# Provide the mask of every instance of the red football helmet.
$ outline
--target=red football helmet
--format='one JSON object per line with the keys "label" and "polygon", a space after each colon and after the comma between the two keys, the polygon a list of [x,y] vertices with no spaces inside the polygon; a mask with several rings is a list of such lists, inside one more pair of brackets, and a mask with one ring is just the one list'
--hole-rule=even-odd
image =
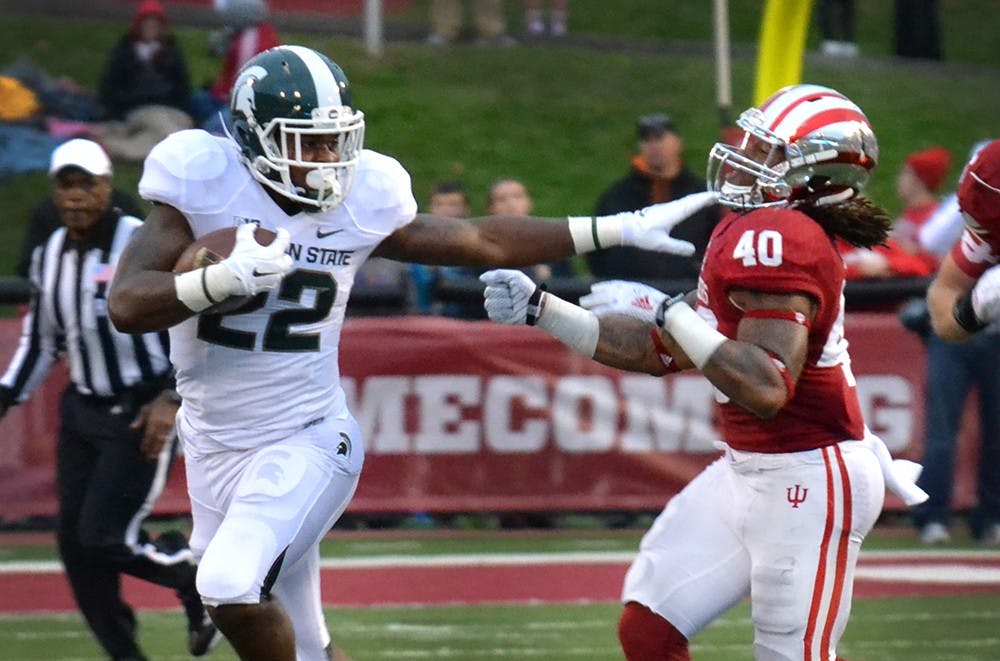
{"label": "red football helmet", "polygon": [[975,225],[988,231],[1000,233],[1000,140],[994,140],[978,150],[966,166],[959,181],[958,192],[958,202],[963,212],[973,219]]}
{"label": "red football helmet", "polygon": [[817,85],[804,84],[786,87],[775,93],[758,108],[750,108],[740,115],[736,124],[746,132],[739,147],[721,142],[715,144],[709,155],[707,181],[709,189],[720,193],[720,204],[736,208],[750,208],[794,205],[805,202],[820,205],[833,204],[850,198],[862,190],[878,160],[878,145],[869,120],[858,106],[835,90]]}

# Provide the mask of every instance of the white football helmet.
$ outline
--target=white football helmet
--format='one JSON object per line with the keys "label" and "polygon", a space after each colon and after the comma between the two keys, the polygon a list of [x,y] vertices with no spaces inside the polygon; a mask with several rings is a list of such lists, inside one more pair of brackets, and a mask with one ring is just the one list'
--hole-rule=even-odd
{"label": "white football helmet", "polygon": [[[362,150],[365,124],[363,113],[353,107],[349,83],[342,69],[325,55],[304,47],[284,45],[259,53],[245,64],[233,87],[230,106],[233,123],[233,136],[251,173],[257,181],[291,200],[321,210],[327,210],[340,204],[348,194]],[[302,137],[317,134],[337,136],[338,161],[333,163],[305,161],[302,156]],[[290,167],[307,168],[306,187],[296,186],[291,180]]]}
{"label": "white football helmet", "polygon": [[829,88],[810,84],[802,84],[782,88],[757,108],[750,108],[740,115],[737,125],[745,131],[741,145],[715,143],[708,156],[707,188],[720,194],[720,203],[726,206],[745,209],[772,206],[792,206],[806,202],[816,205],[834,204],[850,198],[862,191],[878,161],[878,146],[871,124],[861,109],[841,93]]}

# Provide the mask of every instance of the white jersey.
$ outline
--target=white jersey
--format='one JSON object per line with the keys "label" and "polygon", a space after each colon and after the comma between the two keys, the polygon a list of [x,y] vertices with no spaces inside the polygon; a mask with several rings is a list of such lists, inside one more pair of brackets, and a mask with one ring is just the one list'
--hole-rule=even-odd
{"label": "white jersey", "polygon": [[[289,231],[294,268],[276,289],[262,295],[241,315],[197,315],[170,329],[171,360],[177,370],[177,389],[183,398],[182,416],[193,429],[227,447],[246,448],[274,441],[328,416],[344,419],[349,415],[339,377],[339,341],[347,303],[357,270],[385,237],[414,219],[417,208],[408,174],[397,160],[369,150],[363,150],[351,190],[343,203],[330,211],[288,216],[249,174],[233,141],[195,129],[173,134],[157,145],[147,157],[139,189],[143,198],[173,206],[185,215],[196,238],[218,229],[252,223],[273,231],[283,226]],[[364,453],[355,452],[359,463]]]}

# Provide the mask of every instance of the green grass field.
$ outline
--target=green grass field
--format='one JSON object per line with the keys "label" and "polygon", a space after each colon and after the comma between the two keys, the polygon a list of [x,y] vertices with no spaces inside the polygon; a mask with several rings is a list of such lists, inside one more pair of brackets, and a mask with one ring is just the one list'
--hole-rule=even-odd
{"label": "green grass field", "polygon": [[[334,642],[356,661],[384,661],[414,659],[465,661],[492,659],[535,659],[549,661],[574,661],[620,659],[615,629],[619,609],[616,604],[468,606],[344,609],[327,611]],[[996,623],[1000,622],[1000,596],[860,600],[855,603],[851,622],[837,652],[852,661],[994,661],[1000,657],[1000,639]],[[0,659],[15,661],[97,661],[104,658],[77,614],[38,617],[0,617]],[[692,656],[699,661],[732,661],[752,659],[749,608],[745,603],[724,616],[691,642]],[[140,641],[149,658],[164,661],[190,658],[183,651],[183,616],[178,612],[140,614]],[[237,659],[225,643],[207,658],[222,661]]]}
{"label": "green grass field", "polygon": [[[350,608],[328,609],[327,616],[335,642],[357,661],[407,659],[473,660],[486,659],[598,660],[619,658],[615,629],[619,607],[613,603],[564,604],[465,605]],[[985,661],[1000,658],[1000,585],[994,595],[952,597],[865,598],[856,600],[850,625],[838,651],[852,661]],[[332,533],[323,545],[324,558],[412,555],[634,551],[643,530],[629,529],[613,531],[599,530],[524,532],[426,532]],[[78,614],[0,616],[0,660],[88,661],[103,658]],[[747,603],[725,615],[692,641],[692,653],[698,661],[728,661],[751,658],[752,630]],[[140,640],[151,659],[183,659],[181,611],[140,612]],[[866,550],[918,550],[912,531],[900,525],[882,525],[866,540]],[[0,534],[0,561],[55,558],[53,547],[40,542],[32,545],[6,543]],[[946,549],[963,550],[977,548],[966,538],[959,538]],[[210,658],[222,660],[236,659],[225,643]],[[327,593],[337,590],[336,585],[325,584]]]}

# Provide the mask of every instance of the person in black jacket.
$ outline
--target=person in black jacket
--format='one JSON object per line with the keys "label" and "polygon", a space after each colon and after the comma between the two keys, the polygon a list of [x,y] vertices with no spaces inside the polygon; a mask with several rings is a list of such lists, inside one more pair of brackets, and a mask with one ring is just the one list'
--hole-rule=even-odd
{"label": "person in black jacket", "polygon": [[[604,215],[637,210],[654,203],[671,201],[706,189],[704,180],[691,172],[682,160],[683,142],[673,121],[666,114],[653,114],[640,117],[637,126],[639,153],[633,159],[629,173],[611,185],[598,200],[594,215]],[[698,275],[704,251],[719,216],[717,207],[711,207],[694,215],[675,229],[673,234],[696,245],[696,253],[691,257],[682,257],[630,248],[614,248],[587,254],[586,259],[592,275],[600,279],[621,279],[647,281],[662,279],[695,279]]]}
{"label": "person in black jacket", "polygon": [[131,28],[119,41],[109,55],[100,79],[98,97],[109,121],[96,124],[94,134],[113,157],[135,161],[143,160],[155,144],[174,131],[190,128],[194,125],[191,115],[192,93],[188,68],[179,44],[168,28],[167,19],[159,0],[143,0],[137,9]]}
{"label": "person in black jacket", "polygon": [[153,105],[169,106],[188,113],[190,107],[191,87],[187,63],[179,44],[167,27],[167,17],[158,0],[144,0],[138,7],[129,31],[121,37],[108,56],[99,83],[99,99],[109,119],[124,119],[129,112],[142,106]]}

